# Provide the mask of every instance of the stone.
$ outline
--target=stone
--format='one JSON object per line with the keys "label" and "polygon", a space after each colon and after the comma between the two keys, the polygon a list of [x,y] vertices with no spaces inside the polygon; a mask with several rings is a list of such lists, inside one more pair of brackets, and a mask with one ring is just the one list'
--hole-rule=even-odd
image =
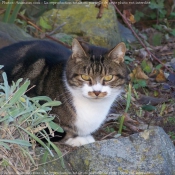
{"label": "stone", "polygon": [[119,22],[118,21],[119,29],[119,30],[121,34],[122,40],[125,42],[129,42],[130,43],[136,41],[136,39],[132,32],[129,28],[125,27],[124,25]]}
{"label": "stone", "polygon": [[38,20],[38,23],[42,24],[49,28],[49,26],[60,26],[65,23],[67,23],[59,29],[60,34],[61,33],[65,33],[69,35],[75,35],[79,37],[83,37],[88,38],[88,41],[92,44],[104,47],[111,48],[115,46],[120,42],[121,42],[121,37],[119,33],[120,33],[118,27],[117,19],[114,7],[110,4],[107,10],[106,8],[101,19],[96,19],[99,9],[95,8],[94,4],[86,3],[84,4],[75,4],[67,5],[66,4],[67,8],[61,9],[53,9],[46,12],[40,17],[40,23]]}
{"label": "stone", "polygon": [[0,48],[4,47],[5,46],[9,45],[18,41],[23,41],[35,39],[33,37],[28,34],[23,30],[14,24],[11,24],[0,22]]}
{"label": "stone", "polygon": [[[120,174],[129,175],[133,174],[160,175],[175,175],[175,148],[172,142],[168,136],[161,127],[155,127],[152,129],[146,130],[143,132],[134,134],[128,137],[122,137],[117,139],[113,139],[100,141],[80,147],[64,156],[64,159],[66,167],[66,171],[60,171],[59,166],[52,167],[52,172],[56,172],[75,174],[101,174],[99,175],[108,174]],[[42,174],[43,170],[40,166],[40,173]],[[59,161],[55,162],[60,165]],[[48,169],[44,171],[50,172]],[[51,166],[54,164],[52,162]]]}

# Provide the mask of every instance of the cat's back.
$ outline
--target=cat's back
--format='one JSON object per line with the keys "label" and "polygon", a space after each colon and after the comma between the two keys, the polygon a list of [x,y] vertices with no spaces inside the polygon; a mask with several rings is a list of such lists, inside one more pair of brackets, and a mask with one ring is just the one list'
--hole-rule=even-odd
{"label": "cat's back", "polygon": [[28,66],[29,65],[39,60],[39,59],[43,59],[50,65],[54,65],[60,63],[60,62],[65,63],[71,54],[71,52],[69,49],[62,45],[58,43],[44,40],[34,40],[32,41],[22,41],[5,47],[1,49],[0,50],[0,63],[1,65],[5,65],[6,68],[13,66],[17,63],[23,63],[27,62]]}

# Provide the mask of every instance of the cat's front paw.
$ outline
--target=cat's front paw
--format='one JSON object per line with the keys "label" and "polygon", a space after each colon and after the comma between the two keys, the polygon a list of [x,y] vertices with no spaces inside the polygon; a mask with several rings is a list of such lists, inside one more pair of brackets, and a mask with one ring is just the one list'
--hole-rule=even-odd
{"label": "cat's front paw", "polygon": [[90,135],[89,136],[81,137],[80,136],[73,138],[69,138],[65,143],[65,144],[75,147],[76,146],[80,146],[91,143],[95,142],[94,138]]}

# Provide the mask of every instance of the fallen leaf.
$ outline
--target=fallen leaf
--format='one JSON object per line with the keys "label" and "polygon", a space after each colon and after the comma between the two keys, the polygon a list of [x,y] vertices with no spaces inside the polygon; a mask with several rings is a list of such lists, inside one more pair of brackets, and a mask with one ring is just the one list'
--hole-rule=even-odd
{"label": "fallen leaf", "polygon": [[171,72],[167,79],[175,86],[175,72],[174,74],[172,73]]}
{"label": "fallen leaf", "polygon": [[160,83],[165,82],[166,82],[166,78],[164,74],[163,70],[159,70],[159,72],[156,77],[156,82]]}
{"label": "fallen leaf", "polygon": [[143,71],[140,66],[137,66],[130,75],[131,80],[135,79],[133,78],[140,79],[144,79],[145,80],[149,79],[149,78]]}
{"label": "fallen leaf", "polygon": [[141,68],[142,68],[144,72],[149,73],[151,73],[153,68],[152,62],[148,60],[144,59],[141,64]]}
{"label": "fallen leaf", "polygon": [[123,10],[123,14],[131,24],[134,24],[136,22],[133,14],[131,14],[130,9],[126,10]]}
{"label": "fallen leaf", "polygon": [[104,9],[107,8],[108,8],[109,0],[102,0],[98,2],[95,6],[97,8],[99,8],[99,14],[98,12],[96,19],[97,17],[97,19],[102,17]]}
{"label": "fallen leaf", "polygon": [[137,101],[138,103],[144,105],[149,105],[147,104],[155,106],[161,103],[163,103],[167,101],[167,99],[163,98],[159,98],[148,96],[147,96],[141,94],[139,99]]}
{"label": "fallen leaf", "polygon": [[151,105],[145,105],[141,107],[143,108],[142,109],[146,111],[149,111],[150,112],[155,110],[155,107]]}
{"label": "fallen leaf", "polygon": [[149,139],[150,131],[146,130],[144,132],[140,133],[140,136],[144,138],[145,140]]}
{"label": "fallen leaf", "polygon": [[173,69],[175,70],[175,58],[172,59],[170,64]]}
{"label": "fallen leaf", "polygon": [[101,0],[102,4],[102,5],[104,8],[108,8],[109,0]]}

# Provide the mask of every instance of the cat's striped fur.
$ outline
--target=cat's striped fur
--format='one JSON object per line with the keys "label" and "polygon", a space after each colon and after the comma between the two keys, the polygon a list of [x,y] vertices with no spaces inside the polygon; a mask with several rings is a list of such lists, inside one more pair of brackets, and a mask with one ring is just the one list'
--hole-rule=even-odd
{"label": "cat's striped fur", "polygon": [[14,81],[20,78],[29,78],[31,81],[31,85],[35,85],[37,86],[27,93],[31,96],[42,95],[46,95],[53,99],[59,100],[63,103],[58,107],[53,107],[52,113],[57,115],[56,121],[62,126],[66,133],[66,137],[62,140],[67,144],[74,146],[78,146],[93,142],[94,140],[90,134],[97,130],[104,121],[109,111],[112,104],[121,93],[126,80],[127,73],[124,61],[125,47],[124,43],[121,43],[113,49],[109,51],[107,49],[86,44],[87,43],[80,42],[74,39],[72,45],[72,52],[68,49],[61,45],[53,42],[45,41],[32,41],[20,42],[0,49],[0,65],[4,65],[4,70],[7,74],[9,82]]}

